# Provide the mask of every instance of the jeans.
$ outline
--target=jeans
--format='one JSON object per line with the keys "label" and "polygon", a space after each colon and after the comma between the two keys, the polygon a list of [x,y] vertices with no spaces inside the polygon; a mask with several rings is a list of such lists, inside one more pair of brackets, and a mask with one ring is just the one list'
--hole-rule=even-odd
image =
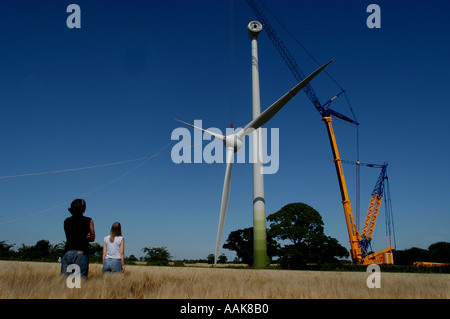
{"label": "jeans", "polygon": [[62,259],[61,264],[61,274],[64,275],[68,275],[72,274],[67,272],[67,267],[72,264],[77,264],[80,268],[81,276],[84,280],[88,278],[89,264],[89,258],[87,254],[79,254],[78,251],[74,250],[70,250],[65,253]]}
{"label": "jeans", "polygon": [[102,272],[104,273],[102,274],[109,273],[121,272],[122,268],[122,263],[120,259],[116,259],[106,258],[104,262]]}

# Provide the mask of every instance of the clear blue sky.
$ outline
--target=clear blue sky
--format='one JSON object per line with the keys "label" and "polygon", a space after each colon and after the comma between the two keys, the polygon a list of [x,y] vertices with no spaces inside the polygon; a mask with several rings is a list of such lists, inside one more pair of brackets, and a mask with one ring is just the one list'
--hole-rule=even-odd
{"label": "clear blue sky", "polygon": [[[244,125],[251,120],[251,61],[247,25],[255,17],[245,1],[15,1],[0,1],[0,176],[6,176],[68,169],[129,160],[152,155],[171,142],[171,132],[180,125],[174,118],[190,122],[202,119],[204,127],[216,127],[224,131],[231,124]],[[426,248],[436,241],[450,241],[450,211],[447,200],[450,189],[450,135],[447,128],[449,119],[450,29],[448,1],[267,1],[263,3],[279,18],[320,63],[335,59],[327,70],[347,92],[360,125],[360,161],[380,163],[387,161],[395,223],[397,250],[414,247]],[[98,243],[108,233],[113,222],[121,221],[126,242],[126,254],[142,255],[141,248],[166,246],[175,258],[204,258],[214,251],[225,164],[173,164],[170,154],[172,144],[152,160],[70,172],[0,179],[0,239],[11,243],[32,245],[42,238],[54,244],[64,241],[63,220],[70,215],[66,209],[74,198],[83,197],[87,203],[87,215],[94,219]],[[265,176],[266,214],[274,213],[287,203],[305,202],[319,211],[325,223],[325,233],[349,248],[345,221],[331,152],[324,123],[304,93],[296,97],[265,126],[280,131],[280,166],[277,174]],[[295,84],[295,79],[264,32],[259,38],[260,77],[262,109],[266,108]],[[252,226],[252,169],[249,163],[233,165],[231,195],[223,241],[231,231]],[[356,129],[336,119],[335,130],[342,159],[356,159]],[[265,12],[306,74],[318,67],[270,15]],[[361,168],[361,210],[364,214],[379,170]],[[321,75],[311,83],[323,103],[340,90],[325,76]],[[66,7],[75,2],[81,7],[81,29],[68,29]],[[372,2],[381,7],[381,29],[368,29],[366,8]],[[375,233],[374,250],[385,249],[384,216],[382,212]],[[355,195],[354,166],[344,166],[352,202]],[[336,109],[349,115],[346,103],[337,102]],[[235,254],[222,249],[231,259]]]}

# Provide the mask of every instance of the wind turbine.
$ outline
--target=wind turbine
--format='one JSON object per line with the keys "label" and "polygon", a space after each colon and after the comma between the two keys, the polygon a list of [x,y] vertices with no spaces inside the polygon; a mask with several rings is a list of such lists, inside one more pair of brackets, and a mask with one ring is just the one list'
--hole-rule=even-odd
{"label": "wind turbine", "polygon": [[255,131],[267,122],[290,100],[317,75],[330,64],[334,60],[331,60],[316,70],[295,86],[263,112],[246,125],[243,129],[236,133],[230,134],[226,136],[213,132],[204,129],[176,119],[174,120],[204,132],[222,141],[226,149],[226,168],[223,188],[218,230],[217,234],[214,265],[216,265],[226,216],[230,193],[231,177],[231,172],[234,153],[240,149],[243,143],[242,140],[245,136]]}

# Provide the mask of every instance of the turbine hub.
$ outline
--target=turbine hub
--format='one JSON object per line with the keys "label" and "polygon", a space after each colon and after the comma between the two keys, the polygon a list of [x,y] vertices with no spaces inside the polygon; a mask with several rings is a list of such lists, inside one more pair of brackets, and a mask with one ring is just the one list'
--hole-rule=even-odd
{"label": "turbine hub", "polygon": [[241,138],[235,134],[231,134],[227,136],[226,136],[224,140],[224,144],[225,148],[233,148],[234,152],[237,152],[242,147],[243,143]]}

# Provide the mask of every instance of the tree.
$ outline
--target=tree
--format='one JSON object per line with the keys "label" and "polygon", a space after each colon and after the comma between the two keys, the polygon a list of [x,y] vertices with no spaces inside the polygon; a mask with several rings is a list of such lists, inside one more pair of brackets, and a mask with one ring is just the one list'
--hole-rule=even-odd
{"label": "tree", "polygon": [[224,264],[227,262],[227,258],[225,254],[221,254],[218,258],[218,262]]}
{"label": "tree", "polygon": [[13,244],[11,245],[6,243],[6,241],[0,241],[0,259],[8,259],[13,257],[15,253],[11,248],[15,245]]}
{"label": "tree", "polygon": [[237,256],[241,259],[244,264],[252,265],[253,261],[253,228],[246,228],[244,229],[239,229],[230,233],[226,241],[223,246],[224,249],[235,251]]}
{"label": "tree", "polygon": [[321,264],[328,262],[333,262],[337,260],[337,257],[341,258],[345,258],[349,257],[349,254],[346,248],[339,244],[338,240],[334,238],[327,236],[326,235],[326,239],[323,243],[323,245],[320,249],[320,252],[318,258],[318,263]]}
{"label": "tree", "polygon": [[31,260],[33,259],[31,255],[32,253],[32,247],[30,246],[26,246],[23,242],[22,245],[18,248],[17,252],[17,256],[19,260]]}
{"label": "tree", "polygon": [[147,255],[144,258],[148,265],[167,266],[169,263],[170,258],[172,258],[171,254],[168,251],[166,247],[154,247],[152,248],[146,247],[141,250]]}
{"label": "tree", "polygon": [[291,203],[283,207],[278,211],[268,216],[267,219],[270,223],[269,236],[280,240],[291,242],[291,244],[286,244],[281,250],[281,264],[283,268],[298,269],[303,268],[308,263],[318,263],[333,262],[337,260],[337,257],[348,257],[349,255],[347,250],[339,244],[337,240],[324,234],[323,220],[320,215],[315,209],[308,205],[303,203]]}
{"label": "tree", "polygon": [[414,262],[419,261],[431,261],[429,252],[427,250],[415,247],[413,247],[408,249],[402,250],[395,250],[393,254],[394,259],[394,263],[397,265],[413,265]]}
{"label": "tree", "polygon": [[35,244],[34,249],[34,256],[36,256],[32,259],[46,260],[49,257],[50,253],[50,248],[51,250],[52,246],[48,240],[40,240]]}
{"label": "tree", "polygon": [[214,264],[215,256],[214,254],[210,254],[207,256],[207,260],[208,264]]}
{"label": "tree", "polygon": [[125,257],[125,260],[124,260],[126,264],[134,265],[138,260],[138,258],[132,254],[133,255],[128,256],[130,257]]}
{"label": "tree", "polygon": [[[237,257],[241,259],[243,263],[247,264],[251,266],[253,263],[253,227],[249,227],[251,228],[240,229],[231,232],[223,246],[223,248],[237,252],[236,253]],[[267,231],[267,254],[271,262],[273,257],[279,256],[279,244],[269,235],[269,231]]]}
{"label": "tree", "polygon": [[268,216],[267,220],[271,223],[270,228],[270,233],[277,238],[283,240],[289,240],[296,246],[302,243],[313,245],[317,243],[321,239],[324,230],[321,216],[314,208],[302,203],[292,203],[285,206],[275,213]]}
{"label": "tree", "polygon": [[65,246],[65,242],[64,242],[53,245],[50,249],[49,258],[47,258],[51,261],[55,261],[59,259],[58,258],[63,257],[64,253]]}
{"label": "tree", "polygon": [[437,242],[428,246],[428,250],[416,247],[411,248],[403,250],[394,250],[394,261],[396,265],[411,265],[417,261],[431,262],[446,263],[450,263],[450,243],[446,242]]}
{"label": "tree", "polygon": [[448,242],[436,242],[438,243],[431,244],[428,248],[429,253],[432,260],[432,261],[437,262],[446,263],[450,263],[450,243]]}
{"label": "tree", "polygon": [[50,250],[52,246],[48,240],[40,240],[33,246],[28,246],[24,244],[18,249],[17,256],[22,260],[39,260],[41,261],[48,260],[50,255]]}
{"label": "tree", "polygon": [[102,263],[103,247],[104,246],[97,243],[90,243],[89,246],[90,262],[97,263]]}

